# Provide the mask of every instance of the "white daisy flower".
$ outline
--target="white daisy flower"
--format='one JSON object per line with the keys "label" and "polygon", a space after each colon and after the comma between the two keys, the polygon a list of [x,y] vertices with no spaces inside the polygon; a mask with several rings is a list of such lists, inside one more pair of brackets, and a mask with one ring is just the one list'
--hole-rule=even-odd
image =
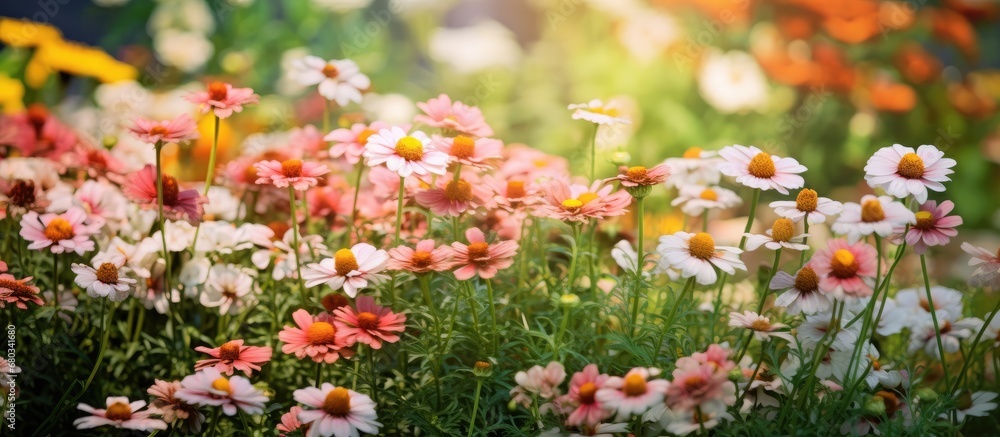
{"label": "white daisy flower", "polygon": [[769,284],[770,290],[785,291],[774,300],[774,306],[786,308],[786,313],[790,315],[796,315],[800,313],[811,314],[828,311],[833,303],[828,296],[819,290],[819,276],[809,265],[803,267],[793,276],[783,271],[777,272]]}
{"label": "white daisy flower", "polygon": [[617,411],[616,421],[620,422],[627,419],[632,415],[641,416],[652,407],[663,402],[669,382],[662,379],[649,379],[659,374],[659,369],[638,367],[632,369],[623,377],[609,377],[595,395],[597,401],[609,410]]}
{"label": "white daisy flower", "polygon": [[606,103],[599,99],[594,99],[586,103],[580,104],[571,104],[566,108],[573,111],[572,119],[580,119],[600,125],[631,124],[631,121],[627,118],[623,117],[618,102],[613,100],[606,102]]}
{"label": "white daisy flower", "polygon": [[114,302],[121,302],[129,295],[137,280],[127,277],[128,268],[124,267],[125,261],[124,256],[106,257],[96,256],[92,267],[84,264],[72,263],[71,270],[76,274],[75,283],[87,291],[88,296],[96,298],[105,297]]}
{"label": "white daisy flower", "polygon": [[950,168],[956,166],[956,160],[948,158],[942,158],[945,154],[932,145],[922,145],[915,151],[910,147],[894,144],[893,146],[880,149],[869,159],[864,169],[866,173],[865,179],[872,188],[882,188],[887,193],[900,199],[913,195],[917,202],[922,204],[927,201],[928,189],[942,193],[945,189],[943,182],[951,181],[947,175],[955,172]]}
{"label": "white daisy flower", "polygon": [[[628,240],[622,240],[616,243],[611,251],[611,255],[617,265],[625,271],[634,274],[636,271],[636,267],[638,264],[638,255],[636,251]],[[649,277],[649,272],[644,270],[642,273],[644,277]],[[643,261],[649,261],[650,256],[648,254]]]}
{"label": "white daisy flower", "polygon": [[[920,323],[931,318],[930,310],[931,305],[927,298],[925,287],[901,289],[895,294],[895,300],[899,316],[904,317],[911,325]],[[963,311],[962,292],[942,286],[931,286],[931,298],[937,317],[952,320],[956,320],[962,317]]]}
{"label": "white daisy flower", "polygon": [[959,352],[961,340],[970,338],[981,329],[984,322],[976,317],[955,320],[951,320],[947,313],[938,314],[938,331],[934,327],[933,320],[929,318],[919,322],[911,328],[910,342],[908,348],[908,353],[912,354],[922,349],[930,356],[937,359],[941,359],[937,343],[937,338],[939,334],[945,354]]}
{"label": "white daisy flower", "polygon": [[1000,287],[1000,249],[996,254],[984,248],[975,246],[967,242],[962,242],[961,249],[973,257],[968,262],[968,266],[979,266],[971,275],[968,281],[970,286],[977,287],[987,287],[996,288]]}
{"label": "white daisy flower", "polygon": [[762,246],[770,250],[787,249],[800,251],[804,251],[810,249],[808,245],[801,243],[809,236],[808,234],[794,235],[794,224],[790,219],[784,218],[778,218],[774,223],[771,229],[767,230],[764,235],[745,233],[746,241],[746,250],[752,251]]}
{"label": "white daisy flower", "polygon": [[681,157],[667,158],[663,163],[672,169],[671,174],[667,177],[666,185],[678,188],[689,185],[715,186],[721,181],[720,167],[723,162],[716,151],[706,151],[695,146],[685,151]]}
{"label": "white daisy flower", "polygon": [[290,76],[304,86],[318,85],[318,91],[325,99],[334,101],[340,106],[346,106],[351,102],[362,103],[362,93],[371,86],[371,81],[365,74],[361,73],[357,64],[353,61],[348,59],[327,61],[315,56],[307,56],[292,63],[292,69]]}
{"label": "white daisy flower", "polygon": [[369,283],[378,284],[385,280],[386,275],[379,273],[387,267],[389,258],[387,252],[383,250],[378,250],[372,245],[365,243],[355,244],[351,249],[341,249],[336,252],[333,258],[324,259],[318,263],[312,263],[302,269],[302,274],[308,288],[325,283],[335,290],[343,288],[346,294],[352,298],[356,296],[359,290],[368,287]]}
{"label": "white daisy flower", "polygon": [[[808,349],[815,347],[829,331],[834,330],[836,334],[831,345],[831,349],[840,351],[845,350],[851,352],[860,335],[861,323],[855,323],[850,326],[841,326],[839,330],[831,326],[831,314],[827,312],[820,312],[815,314],[806,315],[805,321],[796,328],[796,337],[803,346]],[[846,321],[853,319],[855,314],[845,309],[841,320]]]}
{"label": "white daisy flower", "polygon": [[[985,391],[970,392],[969,390],[966,390],[955,393],[954,397],[957,401],[956,412],[957,423],[963,423],[967,416],[978,417],[984,417],[990,415],[990,412],[996,409],[998,405],[995,401],[998,396],[997,393]],[[942,413],[940,417],[946,419],[950,419],[950,413]]]}
{"label": "white daisy flower", "polygon": [[185,377],[181,382],[182,388],[175,393],[176,398],[189,404],[201,406],[222,407],[222,412],[228,416],[235,416],[239,410],[251,415],[262,413],[265,404],[268,400],[267,396],[254,387],[247,378],[240,376],[234,376],[227,378],[221,374],[217,368],[207,368]]}
{"label": "white daisy flower", "polygon": [[736,269],[746,270],[744,263],[739,259],[740,249],[726,246],[716,246],[713,238],[705,232],[694,234],[681,231],[674,234],[660,237],[660,244],[656,247],[661,259],[661,266],[674,267],[680,269],[682,278],[696,277],[699,284],[706,285],[715,283],[717,278],[716,267],[731,275],[735,273]]}
{"label": "white daisy flower", "polygon": [[748,187],[763,190],[775,190],[782,194],[788,194],[788,189],[802,188],[805,180],[797,174],[804,172],[808,169],[793,158],[784,158],[766,153],[753,146],[748,147],[736,144],[732,146],[728,146],[719,151],[719,155],[726,161],[720,168],[721,173],[735,178],[736,182]]}
{"label": "white daisy flower", "polygon": [[680,210],[689,216],[700,216],[705,210],[716,209],[728,209],[742,204],[742,200],[734,191],[717,186],[689,185],[685,185],[679,188],[678,196],[671,203],[672,206],[682,205]]}
{"label": "white daisy flower", "polygon": [[744,313],[733,312],[729,313],[730,319],[727,326],[745,328],[754,331],[754,337],[759,341],[767,341],[771,337],[775,337],[784,339],[790,342],[794,341],[790,333],[776,330],[789,327],[788,325],[779,323],[771,323],[769,318],[751,311],[744,311]]}
{"label": "white daisy flower", "polygon": [[842,213],[831,228],[835,233],[845,235],[851,243],[855,243],[865,236],[876,234],[882,237],[887,237],[893,233],[894,229],[901,228],[908,224],[916,224],[916,215],[904,205],[887,196],[864,195],[859,203],[846,203]]}
{"label": "white daisy flower", "polygon": [[395,172],[401,177],[407,177],[414,174],[420,177],[427,176],[431,174],[444,175],[449,161],[449,155],[436,149],[427,135],[420,131],[415,131],[409,134],[399,127],[394,126],[390,129],[383,129],[368,138],[363,155],[366,160],[366,165],[372,167],[384,164],[391,171]]}
{"label": "white daisy flower", "polygon": [[311,437],[332,437],[359,436],[359,431],[368,434],[377,435],[382,424],[377,421],[376,405],[369,396],[341,387],[336,387],[329,383],[323,383],[319,388],[311,387],[295,390],[293,396],[295,400],[312,409],[304,409],[298,414],[298,418],[302,423],[310,426],[306,436]]}
{"label": "white daisy flower", "polygon": [[843,204],[824,197],[819,197],[816,191],[808,188],[803,188],[798,194],[795,201],[776,201],[769,204],[776,214],[782,217],[787,218],[798,224],[805,217],[809,225],[825,223],[827,217],[839,214],[843,208]]}
{"label": "white daisy flower", "polygon": [[200,299],[201,304],[207,307],[218,307],[220,314],[238,314],[241,308],[246,307],[259,291],[254,278],[251,274],[252,271],[235,264],[216,264],[211,267],[205,287]]}

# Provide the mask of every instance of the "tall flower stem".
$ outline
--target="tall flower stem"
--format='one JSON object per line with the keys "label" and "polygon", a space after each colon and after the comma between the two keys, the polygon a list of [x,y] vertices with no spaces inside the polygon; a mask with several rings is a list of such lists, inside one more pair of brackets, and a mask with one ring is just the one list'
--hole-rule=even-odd
{"label": "tall flower stem", "polygon": [[467,436],[467,437],[471,437],[474,433],[478,408],[483,380],[482,378],[476,378],[477,384],[474,396],[474,403],[470,418],[469,430]]}
{"label": "tall flower stem", "polygon": [[591,155],[590,158],[591,163],[590,172],[590,181],[593,182],[596,176],[596,139],[599,129],[599,124],[594,124],[593,134],[591,135],[590,148]]}
{"label": "tall flower stem", "polygon": [[644,261],[644,198],[640,196],[637,200],[637,261],[634,278],[635,283],[631,297],[632,301],[631,322],[632,323],[631,336],[634,338],[638,324],[639,311],[641,296],[643,289],[643,280],[642,276]]}
{"label": "tall flower stem", "polygon": [[291,228],[293,232],[293,246],[292,251],[294,252],[297,281],[302,300],[303,306],[308,306],[309,300],[301,273],[301,267],[299,235],[296,206],[296,193],[293,185],[288,185],[289,197]]}
{"label": "tall flower stem", "polygon": [[[756,309],[756,313],[759,315],[762,311],[769,294],[770,289],[769,284],[775,275],[779,265],[782,251],[782,247],[775,251],[775,256],[772,265],[772,267],[767,280],[763,285],[764,290],[760,300]],[[753,331],[751,330],[748,334],[745,343],[741,346],[741,350],[737,355],[736,362],[739,362],[744,356],[748,349],[753,337]]]}
{"label": "tall flower stem", "polygon": [[157,186],[158,220],[161,235],[162,251],[165,264],[164,283],[164,289],[167,296],[169,328],[168,330],[172,341],[175,337],[173,331],[174,316],[173,312],[172,289],[170,285],[171,269],[171,262],[167,243],[164,214],[163,213],[163,184],[161,155],[162,147],[162,141],[158,141],[155,146],[156,182]]}
{"label": "tall flower stem", "polygon": [[352,206],[350,220],[347,224],[347,230],[345,234],[345,246],[349,246],[352,240],[352,234],[357,218],[357,206],[361,183],[362,175],[365,167],[360,161],[357,165],[357,169],[355,177],[354,192],[354,197],[352,201]]}
{"label": "tall flower stem", "polygon": [[744,236],[741,239],[739,247],[741,250],[745,249],[746,242],[748,237],[745,234],[750,232],[754,221],[757,208],[759,201],[761,190],[755,188],[753,196],[747,223],[744,230]]}
{"label": "tall flower stem", "polygon": [[496,356],[498,351],[498,339],[499,335],[497,325],[497,319],[494,293],[491,279],[486,279],[487,291],[490,308],[491,320],[491,327],[492,331],[491,335],[493,356]]}
{"label": "tall flower stem", "polygon": [[921,268],[929,310],[935,331],[935,335],[939,353],[947,391],[950,395],[952,387],[947,368],[945,351],[943,346],[935,305],[931,293],[931,289],[925,256],[925,254],[920,255]]}
{"label": "tall flower stem", "polygon": [[580,225],[574,222],[571,225],[573,232],[573,245],[571,259],[568,274],[568,279],[567,286],[568,290],[571,290],[575,283],[579,252],[580,240]]}
{"label": "tall flower stem", "polygon": [[709,211],[711,211],[707,208],[703,211],[702,218],[702,232],[707,232],[708,228],[709,218]]}
{"label": "tall flower stem", "polygon": [[367,348],[367,354],[371,380],[370,385],[371,393],[373,402],[377,405],[378,403],[378,392],[377,373],[375,364],[374,355],[375,350],[371,348]]}
{"label": "tall flower stem", "polygon": [[[202,196],[207,198],[210,189],[214,180],[214,176],[218,142],[220,127],[220,119],[216,114],[214,117],[214,129],[212,146],[210,152],[209,161],[204,185],[205,184]],[[194,236],[191,248],[192,253],[194,253],[200,231],[200,221]],[[158,156],[160,147],[158,143]]]}
{"label": "tall flower stem", "polygon": [[434,323],[435,348],[437,349],[432,359],[433,376],[436,390],[437,399],[437,403],[440,403],[442,395],[440,380],[440,361],[439,354],[443,353],[441,345],[441,332],[442,326],[430,293],[430,278],[427,274],[423,274],[418,277],[422,294],[430,312]]}
{"label": "tall flower stem", "polygon": [[959,373],[959,375],[953,387],[958,388],[962,384],[970,363],[974,360],[976,348],[982,338],[984,333],[1000,310],[1000,299],[998,299],[996,305],[993,310],[986,319],[970,347],[968,356],[965,358],[962,369]]}
{"label": "tall flower stem", "polygon": [[[803,267],[805,263],[807,253],[809,250],[808,248],[801,251],[799,269]],[[803,234],[808,234],[809,228],[808,215],[803,219],[804,229]],[[802,243],[804,245],[808,245],[808,235],[804,235]]]}
{"label": "tall flower stem", "polygon": [[683,303],[685,297],[693,290],[696,277],[693,276],[689,278],[681,292],[678,296],[664,324],[660,339],[657,343],[656,348],[652,356],[655,361],[658,356],[663,342],[663,338],[667,332],[672,326],[675,320],[676,315],[679,308]]}
{"label": "tall flower stem", "polygon": [[[394,243],[394,247],[398,247],[400,245],[401,237],[401,229],[403,217],[403,208],[405,192],[404,177],[401,176],[399,180],[398,194],[395,229]],[[390,306],[395,305],[395,282],[396,276],[394,271],[391,275],[390,285],[388,291]]]}

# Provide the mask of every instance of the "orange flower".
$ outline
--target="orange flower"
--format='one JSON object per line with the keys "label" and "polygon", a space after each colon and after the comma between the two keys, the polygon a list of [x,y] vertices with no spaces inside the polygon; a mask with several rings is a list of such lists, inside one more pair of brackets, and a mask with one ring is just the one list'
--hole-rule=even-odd
{"label": "orange flower", "polygon": [[942,65],[938,59],[926,51],[920,44],[914,43],[910,43],[901,47],[894,58],[894,63],[901,74],[909,81],[918,84],[924,84],[933,81],[939,77],[942,69]]}
{"label": "orange flower", "polygon": [[869,85],[868,89],[870,102],[875,109],[887,112],[902,113],[910,111],[916,104],[916,95],[913,89],[909,86],[904,84],[893,82],[887,79],[878,79]]}
{"label": "orange flower", "polygon": [[994,99],[986,93],[983,86],[975,80],[967,80],[960,83],[955,83],[949,84],[947,91],[949,100],[954,108],[959,112],[969,118],[985,118],[993,114],[996,107]]}
{"label": "orange flower", "polygon": [[979,56],[979,48],[975,32],[970,22],[962,15],[954,11],[946,9],[936,9],[931,11],[931,16],[932,28],[934,36],[944,41],[954,44],[969,61],[976,61]]}

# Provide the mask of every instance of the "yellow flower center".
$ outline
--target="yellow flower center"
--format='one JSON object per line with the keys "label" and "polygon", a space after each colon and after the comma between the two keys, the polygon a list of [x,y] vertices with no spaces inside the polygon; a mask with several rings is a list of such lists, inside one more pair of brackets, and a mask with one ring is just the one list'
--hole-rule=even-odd
{"label": "yellow flower center", "polygon": [[773,223],[772,230],[772,239],[781,242],[788,242],[794,236],[794,226],[790,219],[780,218]]}
{"label": "yellow flower center", "polygon": [[335,343],[336,329],[330,323],[324,322],[314,322],[306,331],[307,340],[313,345],[326,345]]}
{"label": "yellow flower center", "polygon": [[626,376],[624,380],[623,392],[630,397],[641,396],[647,392],[647,384],[645,378],[639,374],[633,373]]}
{"label": "yellow flower center", "polygon": [[683,153],[682,157],[686,159],[699,159],[703,150],[702,148],[698,147],[690,147]]}
{"label": "yellow flower center", "polygon": [[303,163],[300,159],[290,159],[284,161],[281,163],[283,176],[290,178],[302,177]]}
{"label": "yellow flower center", "polygon": [[710,188],[706,188],[700,193],[699,197],[704,200],[713,201],[718,201],[718,193],[714,190]]}
{"label": "yellow flower center", "polygon": [[322,70],[322,74],[326,77],[331,79],[336,78],[339,74],[339,70],[333,65],[328,63],[324,66]]}
{"label": "yellow flower center", "polygon": [[369,138],[373,135],[377,133],[377,132],[371,129],[364,129],[358,134],[356,142],[362,146],[367,144]]}
{"label": "yellow flower center", "polygon": [[914,226],[915,228],[924,230],[931,229],[934,225],[934,220],[933,215],[930,211],[918,211],[915,215],[917,220]]}
{"label": "yellow flower center", "polygon": [[321,409],[329,415],[341,417],[347,416],[351,411],[350,395],[348,390],[341,387],[337,387],[330,391],[326,396]]}
{"label": "yellow flower center", "polygon": [[221,360],[228,361],[234,361],[238,359],[240,351],[240,346],[234,341],[229,341],[220,346],[219,357]]}
{"label": "yellow flower center", "polygon": [[218,101],[222,101],[226,99],[228,94],[228,89],[225,83],[219,82],[211,82],[208,86],[208,92],[210,100]]}
{"label": "yellow flower center", "polygon": [[818,195],[816,191],[808,188],[803,188],[798,194],[796,198],[796,208],[801,211],[809,213],[816,210],[818,203]]}
{"label": "yellow flower center", "polygon": [[424,152],[423,145],[420,140],[412,136],[406,136],[397,141],[395,148],[395,150],[398,155],[409,161],[417,161],[422,159]]}
{"label": "yellow flower center", "polygon": [[758,318],[750,324],[749,328],[755,331],[771,331],[771,324],[766,320],[762,318]]}
{"label": "yellow flower center", "polygon": [[858,272],[859,266],[853,253],[846,249],[838,249],[833,255],[830,262],[830,266],[832,274],[837,277],[842,279],[852,277]]}
{"label": "yellow flower center", "polygon": [[421,268],[425,268],[429,266],[432,262],[432,257],[431,253],[423,251],[415,251],[412,256],[411,263],[416,267]]}
{"label": "yellow flower center", "polygon": [[115,402],[106,409],[105,416],[106,418],[113,421],[124,421],[130,419],[132,411],[129,404],[120,402]]}
{"label": "yellow flower center", "polygon": [[626,177],[631,181],[636,182],[640,182],[645,180],[647,176],[647,168],[643,166],[635,166],[627,169],[626,173]]}
{"label": "yellow flower center", "polygon": [[972,405],[972,401],[971,392],[968,390],[964,390],[957,396],[956,403],[956,407],[960,410],[965,410],[969,409]]}
{"label": "yellow flower center", "polygon": [[359,265],[353,252],[349,249],[340,249],[335,253],[334,260],[334,266],[336,271],[339,276],[345,276],[351,272],[358,269]]}
{"label": "yellow flower center", "polygon": [[804,292],[812,292],[818,290],[819,278],[815,271],[810,267],[806,266],[801,269],[796,276],[795,281],[795,288]]}
{"label": "yellow flower center", "polygon": [[748,172],[752,175],[758,178],[763,178],[765,179],[773,177],[776,173],[776,169],[771,155],[764,153],[759,153],[755,156],[754,156],[748,166]]}
{"label": "yellow flower center", "polygon": [[488,258],[489,246],[486,242],[476,242],[468,245],[468,250],[469,258],[474,261],[479,259]]}
{"label": "yellow flower center", "polygon": [[917,179],[922,178],[925,170],[924,162],[920,156],[914,153],[906,153],[901,159],[898,165],[897,170],[898,174],[908,179]]}
{"label": "yellow flower center", "polygon": [[457,180],[459,181],[451,181],[446,185],[444,194],[446,199],[452,201],[468,202],[473,199],[472,189],[470,184],[462,179]]}
{"label": "yellow flower center", "polygon": [[695,257],[703,260],[707,260],[713,257],[715,253],[715,245],[714,240],[708,233],[700,232],[691,237],[688,242],[689,244],[689,253]]}
{"label": "yellow flower center", "polygon": [[358,321],[358,327],[362,329],[369,330],[374,330],[379,327],[378,318],[376,315],[370,312],[362,312],[357,315]]}
{"label": "yellow flower center", "polygon": [[869,223],[874,222],[878,222],[884,220],[885,216],[883,208],[880,202],[876,199],[869,199],[862,206],[861,217],[863,222]]}
{"label": "yellow flower center", "polygon": [[597,107],[590,107],[585,110],[596,114],[600,114],[607,115],[613,117],[617,117],[620,112],[618,108],[613,106],[601,106]]}
{"label": "yellow flower center", "polygon": [[65,219],[61,217],[56,217],[50,221],[43,231],[46,238],[54,242],[56,242],[71,238],[75,235],[71,224]]}
{"label": "yellow flower center", "polygon": [[585,192],[580,195],[576,198],[584,205],[585,205],[599,198],[598,194],[591,192]]}
{"label": "yellow flower center", "polygon": [[586,382],[578,388],[578,392],[581,404],[593,404],[595,401],[595,397],[598,387],[592,382]]}
{"label": "yellow flower center", "polygon": [[580,200],[574,199],[566,199],[561,204],[564,209],[570,212],[575,212],[582,208],[583,204]]}
{"label": "yellow flower center", "polygon": [[507,182],[507,198],[521,198],[526,196],[526,191],[524,186],[524,182],[519,180],[513,180]]}
{"label": "yellow flower center", "polygon": [[230,383],[228,379],[224,377],[220,377],[212,382],[211,387],[216,390],[225,392],[231,394],[231,387]]}
{"label": "yellow flower center", "polygon": [[106,284],[113,284],[117,283],[119,278],[118,274],[119,272],[117,266],[111,263],[102,263],[96,271],[96,276],[99,281]]}
{"label": "yellow flower center", "polygon": [[466,159],[473,156],[475,153],[475,140],[469,137],[463,135],[459,135],[453,139],[451,150],[451,155],[460,159]]}

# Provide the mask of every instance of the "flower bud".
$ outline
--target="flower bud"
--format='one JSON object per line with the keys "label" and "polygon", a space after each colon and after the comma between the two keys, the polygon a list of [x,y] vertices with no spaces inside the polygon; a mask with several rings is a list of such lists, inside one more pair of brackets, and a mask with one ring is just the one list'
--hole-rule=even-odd
{"label": "flower bud", "polygon": [[473,374],[480,377],[486,377],[491,376],[493,371],[492,368],[493,367],[491,363],[486,361],[476,361],[473,367]]}
{"label": "flower bud", "polygon": [[578,295],[571,293],[560,296],[560,305],[566,308],[573,308],[579,305],[581,301]]}

